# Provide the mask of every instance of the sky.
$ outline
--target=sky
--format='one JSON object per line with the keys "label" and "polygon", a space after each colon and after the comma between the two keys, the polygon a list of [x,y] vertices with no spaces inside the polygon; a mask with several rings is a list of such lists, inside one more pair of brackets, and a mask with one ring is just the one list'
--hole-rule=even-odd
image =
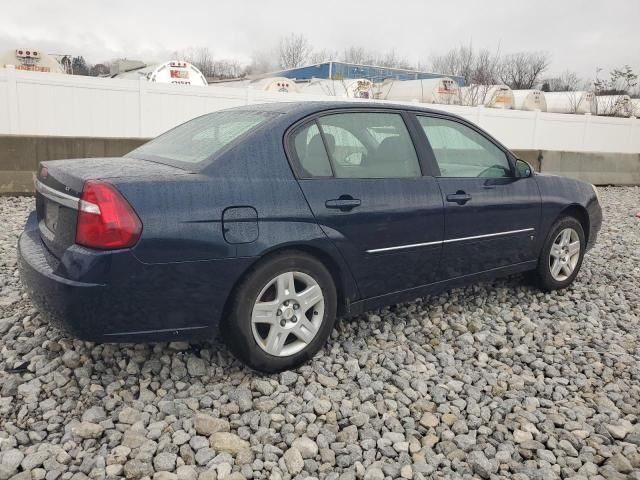
{"label": "sky", "polygon": [[601,78],[613,68],[627,64],[640,72],[640,0],[458,0],[442,1],[420,0],[303,0],[286,1],[266,0],[190,1],[86,0],[23,0],[11,2],[4,0],[0,17],[0,53],[17,48],[38,48],[49,53],[83,55],[91,64],[122,57],[151,61],[168,60],[171,52],[193,47],[208,47],[216,58],[237,58],[247,63],[253,55],[265,55],[276,50],[280,38],[290,33],[304,34],[315,48],[341,51],[352,45],[380,51],[394,50],[412,63],[428,63],[430,56],[463,44],[508,53],[522,51],[547,51],[551,54],[550,76],[569,69],[585,79],[594,79],[597,67],[602,69]]}

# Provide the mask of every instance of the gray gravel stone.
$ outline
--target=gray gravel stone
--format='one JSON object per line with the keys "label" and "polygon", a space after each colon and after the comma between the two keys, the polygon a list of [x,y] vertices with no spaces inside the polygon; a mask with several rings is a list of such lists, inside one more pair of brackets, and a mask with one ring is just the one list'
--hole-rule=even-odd
{"label": "gray gravel stone", "polygon": [[94,439],[99,438],[102,434],[104,430],[103,426],[99,424],[84,421],[77,424],[73,429],[73,430],[80,438],[85,439]]}
{"label": "gray gravel stone", "polygon": [[205,414],[199,413],[193,417],[193,422],[195,429],[198,434],[208,436],[216,432],[228,432],[230,429],[228,421],[220,418],[215,418]]}
{"label": "gray gravel stone", "polygon": [[302,456],[296,447],[292,447],[285,452],[283,456],[284,462],[286,466],[289,473],[293,475],[296,475],[302,471],[304,467],[304,461]]}
{"label": "gray gravel stone", "polygon": [[[458,289],[341,320],[330,341],[308,365],[276,375],[260,376],[241,366],[218,341],[147,344],[97,344],[78,341],[54,328],[26,296],[17,273],[16,243],[34,199],[0,196],[0,431],[0,478],[59,480],[110,480],[123,477],[150,480],[213,480],[221,477],[284,480],[291,478],[374,480],[386,478],[443,479],[491,478],[516,480],[566,478],[640,480],[640,349],[640,252],[639,188],[599,188],[606,220],[593,250],[587,254],[576,282],[565,291],[541,292],[518,275]],[[8,373],[25,363],[27,372]]]}
{"label": "gray gravel stone", "polygon": [[217,451],[227,452],[233,456],[242,450],[250,447],[250,443],[242,439],[236,434],[228,432],[214,432],[209,439],[211,448]]}
{"label": "gray gravel stone", "polygon": [[166,471],[171,472],[175,470],[176,466],[177,455],[175,453],[165,452],[161,452],[155,456],[153,460],[153,464],[155,471]]}
{"label": "gray gravel stone", "polygon": [[310,458],[314,458],[318,453],[318,446],[315,441],[312,440],[307,437],[298,438],[292,442],[292,447],[296,448],[305,459]]}

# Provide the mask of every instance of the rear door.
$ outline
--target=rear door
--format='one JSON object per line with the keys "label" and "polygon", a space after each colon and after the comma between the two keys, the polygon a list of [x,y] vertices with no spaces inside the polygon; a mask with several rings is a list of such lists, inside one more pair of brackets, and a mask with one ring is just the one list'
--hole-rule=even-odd
{"label": "rear door", "polygon": [[300,185],[317,221],[342,254],[356,279],[362,298],[368,298],[408,289],[434,281],[439,262],[443,235],[443,205],[437,182],[433,176],[423,176],[419,156],[402,112],[375,111],[367,110],[324,114],[301,125],[292,132],[290,147],[297,166]]}
{"label": "rear door", "polygon": [[536,259],[535,237],[538,233],[540,214],[540,195],[534,177],[524,178],[517,177],[507,152],[480,131],[461,121],[432,115],[417,115],[418,122],[427,138],[432,152],[445,210],[445,227],[440,276],[444,280],[516,264]]}

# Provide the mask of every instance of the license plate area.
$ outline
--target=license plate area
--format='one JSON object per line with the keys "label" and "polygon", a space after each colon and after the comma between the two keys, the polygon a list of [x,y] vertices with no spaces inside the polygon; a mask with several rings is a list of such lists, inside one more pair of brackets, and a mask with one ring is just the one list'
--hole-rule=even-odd
{"label": "license plate area", "polygon": [[53,233],[55,233],[57,228],[59,213],[59,205],[50,201],[45,201],[45,224],[48,229]]}

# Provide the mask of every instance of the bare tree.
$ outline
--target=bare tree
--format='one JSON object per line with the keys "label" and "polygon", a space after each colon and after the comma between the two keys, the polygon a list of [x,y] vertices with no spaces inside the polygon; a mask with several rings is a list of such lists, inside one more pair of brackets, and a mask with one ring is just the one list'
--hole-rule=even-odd
{"label": "bare tree", "polygon": [[219,79],[232,79],[241,78],[246,75],[246,68],[243,68],[240,62],[235,59],[223,59],[219,60],[214,60],[212,64],[212,77]]}
{"label": "bare tree", "polygon": [[467,46],[461,45],[460,47],[454,48],[443,54],[439,55],[433,55],[430,62],[431,68],[436,72],[448,75],[461,76],[467,85],[476,84],[482,84],[486,85],[495,84],[498,79],[498,68],[500,59],[499,52],[492,53],[487,49],[475,50],[471,44]]}
{"label": "bare tree", "polygon": [[634,89],[638,84],[638,75],[634,73],[632,69],[628,64],[624,66],[613,70],[609,74],[609,79],[601,80],[597,78],[594,84],[594,88],[597,95],[620,95],[632,93]]}
{"label": "bare tree", "polygon": [[499,77],[502,82],[513,89],[530,89],[536,87],[540,82],[540,77],[547,69],[550,63],[550,55],[546,52],[520,52],[507,55],[502,58],[499,68]]}
{"label": "bare tree", "polygon": [[470,44],[454,48],[443,54],[431,56],[431,69],[439,73],[462,77],[467,86],[461,92],[461,104],[474,106],[484,104],[492,85],[498,83],[498,69],[500,58],[499,51],[493,53],[487,49],[476,50]]}
{"label": "bare tree", "polygon": [[91,76],[105,76],[109,75],[110,71],[110,70],[108,66],[108,62],[103,62],[105,63],[99,63],[92,66],[89,72],[90,77]]}
{"label": "bare tree", "polygon": [[365,48],[360,46],[352,46],[344,50],[343,59],[346,63],[362,64],[367,64],[370,58],[369,54]]}
{"label": "bare tree", "polygon": [[213,76],[213,56],[207,47],[195,48],[191,47],[182,50],[174,51],[171,55],[174,60],[183,60],[192,64],[201,71],[205,77],[209,77]]}
{"label": "bare tree", "polygon": [[638,84],[638,75],[634,73],[632,69],[628,64],[624,66],[613,70],[609,74],[609,79],[601,80],[597,77],[594,83],[594,88],[596,96],[596,110],[598,115],[630,116],[632,113],[632,108],[626,95],[634,94]]}
{"label": "bare tree", "polygon": [[250,75],[258,75],[269,72],[275,71],[279,69],[279,53],[277,49],[264,49],[266,50],[257,51],[252,54],[251,62],[246,69],[246,73]]}
{"label": "bare tree", "polygon": [[569,92],[578,90],[583,82],[579,78],[576,73],[567,70],[557,77],[550,77],[543,81],[541,89],[546,92]]}
{"label": "bare tree", "polygon": [[307,39],[303,34],[296,34],[292,33],[287,36],[281,38],[279,46],[279,62],[281,68],[286,69],[298,67],[307,63],[312,51],[311,45]]}
{"label": "bare tree", "polygon": [[172,52],[172,57],[177,60],[184,60],[194,65],[205,77],[210,78],[223,79],[240,78],[246,75],[250,67],[243,67],[239,60],[235,59],[215,59],[213,53],[206,47],[190,48]]}
{"label": "bare tree", "polygon": [[192,63],[202,72],[205,77],[212,76],[214,75],[214,71],[213,67],[214,63],[213,56],[209,49],[206,47],[201,47],[196,50],[194,55],[190,63]]}
{"label": "bare tree", "polygon": [[322,49],[314,51],[310,54],[308,59],[309,63],[314,64],[322,63],[328,61],[335,59],[338,56],[336,52],[326,49]]}
{"label": "bare tree", "polygon": [[348,63],[372,65],[390,68],[400,68],[409,69],[413,68],[406,59],[402,57],[393,49],[385,52],[381,52],[373,50],[369,50],[360,46],[352,46],[344,50],[342,60]]}

